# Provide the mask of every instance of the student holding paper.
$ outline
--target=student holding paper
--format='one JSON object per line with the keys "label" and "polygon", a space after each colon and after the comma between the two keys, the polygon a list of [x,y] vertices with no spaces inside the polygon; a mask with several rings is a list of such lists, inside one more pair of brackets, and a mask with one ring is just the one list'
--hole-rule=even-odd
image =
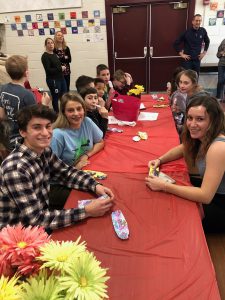
{"label": "student holding paper", "polygon": [[184,186],[176,184],[172,184],[152,175],[145,179],[147,186],[154,191],[162,191],[173,194],[185,199],[196,202],[202,203],[205,216],[203,220],[203,224],[205,231],[209,232],[214,231],[225,231],[225,120],[223,111],[216,98],[208,96],[194,97],[188,105],[186,113],[186,120],[182,137],[182,144],[170,150],[156,159],[149,162],[149,166],[154,166],[154,168],[166,163],[183,157],[187,157],[191,161],[193,165],[196,165],[202,178],[202,182],[199,187],[195,186]]}

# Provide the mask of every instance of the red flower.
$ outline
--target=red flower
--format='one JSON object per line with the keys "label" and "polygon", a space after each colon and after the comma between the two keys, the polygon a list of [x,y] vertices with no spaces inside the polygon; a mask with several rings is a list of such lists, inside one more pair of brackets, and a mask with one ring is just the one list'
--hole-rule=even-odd
{"label": "red flower", "polygon": [[34,227],[30,226],[26,228],[21,225],[23,224],[19,224],[15,226],[7,226],[0,231],[0,275],[2,274],[6,276],[11,275],[16,272],[22,275],[30,275],[37,272],[39,270],[40,264],[36,261],[36,257],[40,255],[39,247],[45,243],[49,241],[49,237],[42,227],[36,226]]}

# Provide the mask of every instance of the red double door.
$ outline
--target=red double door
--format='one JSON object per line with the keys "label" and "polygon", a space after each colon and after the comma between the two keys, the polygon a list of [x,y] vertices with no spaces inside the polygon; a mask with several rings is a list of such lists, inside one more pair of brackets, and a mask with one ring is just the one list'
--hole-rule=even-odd
{"label": "red double door", "polygon": [[146,91],[162,91],[166,89],[166,84],[170,79],[175,68],[180,65],[181,61],[178,55],[173,48],[173,43],[178,36],[187,28],[188,3],[186,3],[187,8],[176,9],[176,2],[166,3],[155,3],[140,5],[127,5],[111,7],[111,14],[110,21],[107,26],[111,28],[108,32],[112,39],[110,43],[108,41],[109,49],[109,64],[113,70],[121,69],[132,74],[135,82],[144,85]]}

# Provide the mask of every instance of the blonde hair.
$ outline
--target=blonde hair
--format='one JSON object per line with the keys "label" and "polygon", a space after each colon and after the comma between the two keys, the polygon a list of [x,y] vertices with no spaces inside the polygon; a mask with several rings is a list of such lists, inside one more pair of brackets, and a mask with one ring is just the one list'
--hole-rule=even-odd
{"label": "blonde hair", "polygon": [[70,125],[66,116],[65,115],[65,110],[66,106],[69,101],[77,102],[81,104],[84,110],[84,114],[86,115],[86,109],[85,104],[83,100],[80,95],[76,92],[68,92],[63,95],[61,99],[61,102],[59,114],[54,124],[53,123],[53,128],[69,128],[70,126]]}
{"label": "blonde hair", "polygon": [[57,35],[57,33],[62,33],[63,37],[62,48],[64,51],[66,49],[67,45],[65,41],[63,33],[60,31],[56,31],[54,36],[54,40],[55,48],[58,49],[59,48],[59,44],[56,37]]}

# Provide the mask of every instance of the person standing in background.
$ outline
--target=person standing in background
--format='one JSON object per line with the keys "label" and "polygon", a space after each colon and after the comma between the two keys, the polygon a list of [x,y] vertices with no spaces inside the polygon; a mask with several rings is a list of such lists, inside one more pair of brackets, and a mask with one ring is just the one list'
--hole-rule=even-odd
{"label": "person standing in background", "polygon": [[46,73],[46,82],[51,93],[53,109],[58,113],[59,110],[58,103],[59,98],[66,92],[67,88],[65,79],[63,75],[63,71],[67,68],[65,66],[61,66],[61,62],[57,56],[54,52],[54,43],[53,39],[49,38],[45,38],[45,44],[46,50],[43,54],[41,58],[42,63]]}
{"label": "person standing in background", "polygon": [[[17,115],[18,111],[27,106],[31,106],[37,103],[32,92],[24,88],[24,83],[28,77],[28,62],[26,57],[19,55],[13,55],[7,59],[5,64],[6,70],[10,77],[11,78],[11,82],[1,86],[0,97],[0,122],[4,121],[8,122],[10,128],[9,133],[9,150],[13,150],[15,146],[20,135],[17,120]],[[50,98],[46,92],[44,92],[41,101],[44,105],[48,105],[50,101]],[[2,139],[0,142],[4,142]]]}
{"label": "person standing in background", "polygon": [[63,73],[65,80],[66,80],[67,90],[68,92],[70,89],[70,77],[71,69],[70,71],[71,55],[70,50],[68,46],[66,44],[63,33],[60,31],[58,31],[55,33],[54,40],[55,45],[54,52],[58,57],[61,63],[61,65],[66,67]]}
{"label": "person standing in background", "polygon": [[[195,14],[192,20],[192,27],[181,34],[178,39],[174,43],[174,47],[175,49],[183,59],[182,66],[186,69],[191,69],[195,71],[199,74],[200,70],[200,65],[202,58],[206,55],[210,42],[207,32],[203,27],[200,27],[202,20],[201,14]],[[203,42],[204,44],[204,51],[202,52]]]}
{"label": "person standing in background", "polygon": [[220,100],[223,100],[224,98],[224,93],[225,75],[225,38],[221,43],[219,47],[218,48],[217,57],[219,58],[218,67],[218,76],[217,91],[216,98]]}

